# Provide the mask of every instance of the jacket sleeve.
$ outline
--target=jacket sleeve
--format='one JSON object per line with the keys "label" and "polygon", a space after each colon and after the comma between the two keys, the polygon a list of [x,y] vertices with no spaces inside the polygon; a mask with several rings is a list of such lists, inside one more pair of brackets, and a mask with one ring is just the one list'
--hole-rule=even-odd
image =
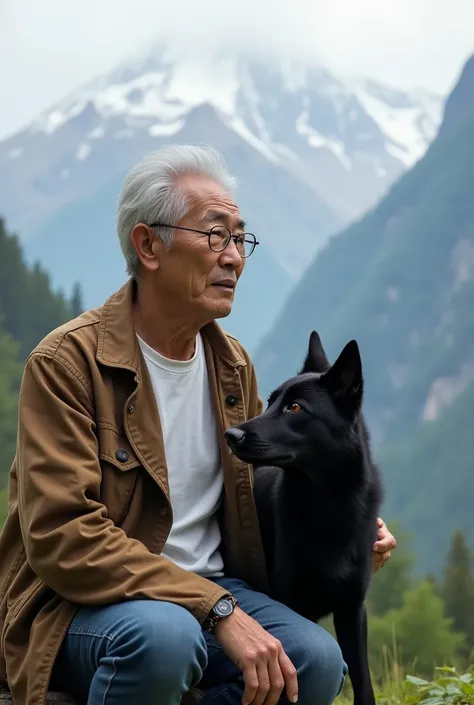
{"label": "jacket sleeve", "polygon": [[202,623],[217,600],[227,592],[213,582],[179,567],[167,558],[151,553],[143,543],[128,536],[108,518],[106,507],[100,502],[101,476],[98,442],[96,437],[93,402],[85,380],[65,361],[36,351],[26,362],[19,400],[19,427],[17,457],[19,518],[28,561],[42,581],[67,600],[81,604],[94,605],[141,598],[173,602],[187,609]]}

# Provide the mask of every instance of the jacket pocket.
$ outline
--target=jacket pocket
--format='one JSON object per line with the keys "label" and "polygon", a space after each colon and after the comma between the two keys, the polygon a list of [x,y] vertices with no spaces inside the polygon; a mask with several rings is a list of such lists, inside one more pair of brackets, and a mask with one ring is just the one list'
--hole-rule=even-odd
{"label": "jacket pocket", "polygon": [[106,507],[110,519],[118,526],[124,521],[141,468],[141,463],[125,435],[110,425],[102,424],[98,427],[99,449],[99,455],[102,474],[101,489],[101,500]]}
{"label": "jacket pocket", "polygon": [[120,432],[119,430],[108,424],[98,424],[99,455],[100,459],[114,466],[118,471],[127,471],[140,466],[141,462],[137,457],[125,434]]}

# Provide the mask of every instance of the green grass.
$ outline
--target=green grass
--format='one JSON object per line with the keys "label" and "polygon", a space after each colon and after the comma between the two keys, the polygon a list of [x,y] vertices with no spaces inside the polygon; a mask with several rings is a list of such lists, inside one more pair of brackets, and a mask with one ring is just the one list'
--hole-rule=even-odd
{"label": "green grass", "polygon": [[[474,705],[474,667],[466,672],[447,666],[435,668],[432,679],[428,680],[408,673],[403,674],[403,669],[392,664],[387,660],[387,669],[381,680],[374,679],[376,701],[378,705]],[[343,691],[336,701],[336,705],[352,705],[353,701],[351,688],[349,679],[347,679]]]}

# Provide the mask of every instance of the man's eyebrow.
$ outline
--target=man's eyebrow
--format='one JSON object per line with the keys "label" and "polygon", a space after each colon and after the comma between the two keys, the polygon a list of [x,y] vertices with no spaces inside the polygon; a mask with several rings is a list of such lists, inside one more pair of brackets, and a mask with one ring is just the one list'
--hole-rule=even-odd
{"label": "man's eyebrow", "polygon": [[[229,218],[229,213],[224,211],[211,210],[207,212],[203,219],[204,223],[220,222],[225,225],[227,225]],[[247,224],[245,220],[239,219],[237,223],[237,227],[242,230],[245,230]]]}

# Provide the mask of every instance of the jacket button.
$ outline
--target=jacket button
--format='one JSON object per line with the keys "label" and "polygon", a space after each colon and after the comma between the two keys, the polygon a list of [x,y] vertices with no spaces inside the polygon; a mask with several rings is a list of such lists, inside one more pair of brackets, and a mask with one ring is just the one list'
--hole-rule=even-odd
{"label": "jacket button", "polygon": [[167,517],[169,513],[169,511],[167,507],[163,507],[159,512],[160,516],[165,517]]}
{"label": "jacket button", "polygon": [[238,398],[235,394],[231,394],[226,397],[226,403],[230,406],[235,406],[238,402]]}
{"label": "jacket button", "polygon": [[129,453],[124,449],[118,449],[115,454],[116,459],[120,462],[125,463],[129,458]]}
{"label": "jacket button", "polygon": [[130,413],[130,414],[134,412],[135,408],[136,407],[132,404],[130,405],[129,405],[127,409],[128,413]]}

